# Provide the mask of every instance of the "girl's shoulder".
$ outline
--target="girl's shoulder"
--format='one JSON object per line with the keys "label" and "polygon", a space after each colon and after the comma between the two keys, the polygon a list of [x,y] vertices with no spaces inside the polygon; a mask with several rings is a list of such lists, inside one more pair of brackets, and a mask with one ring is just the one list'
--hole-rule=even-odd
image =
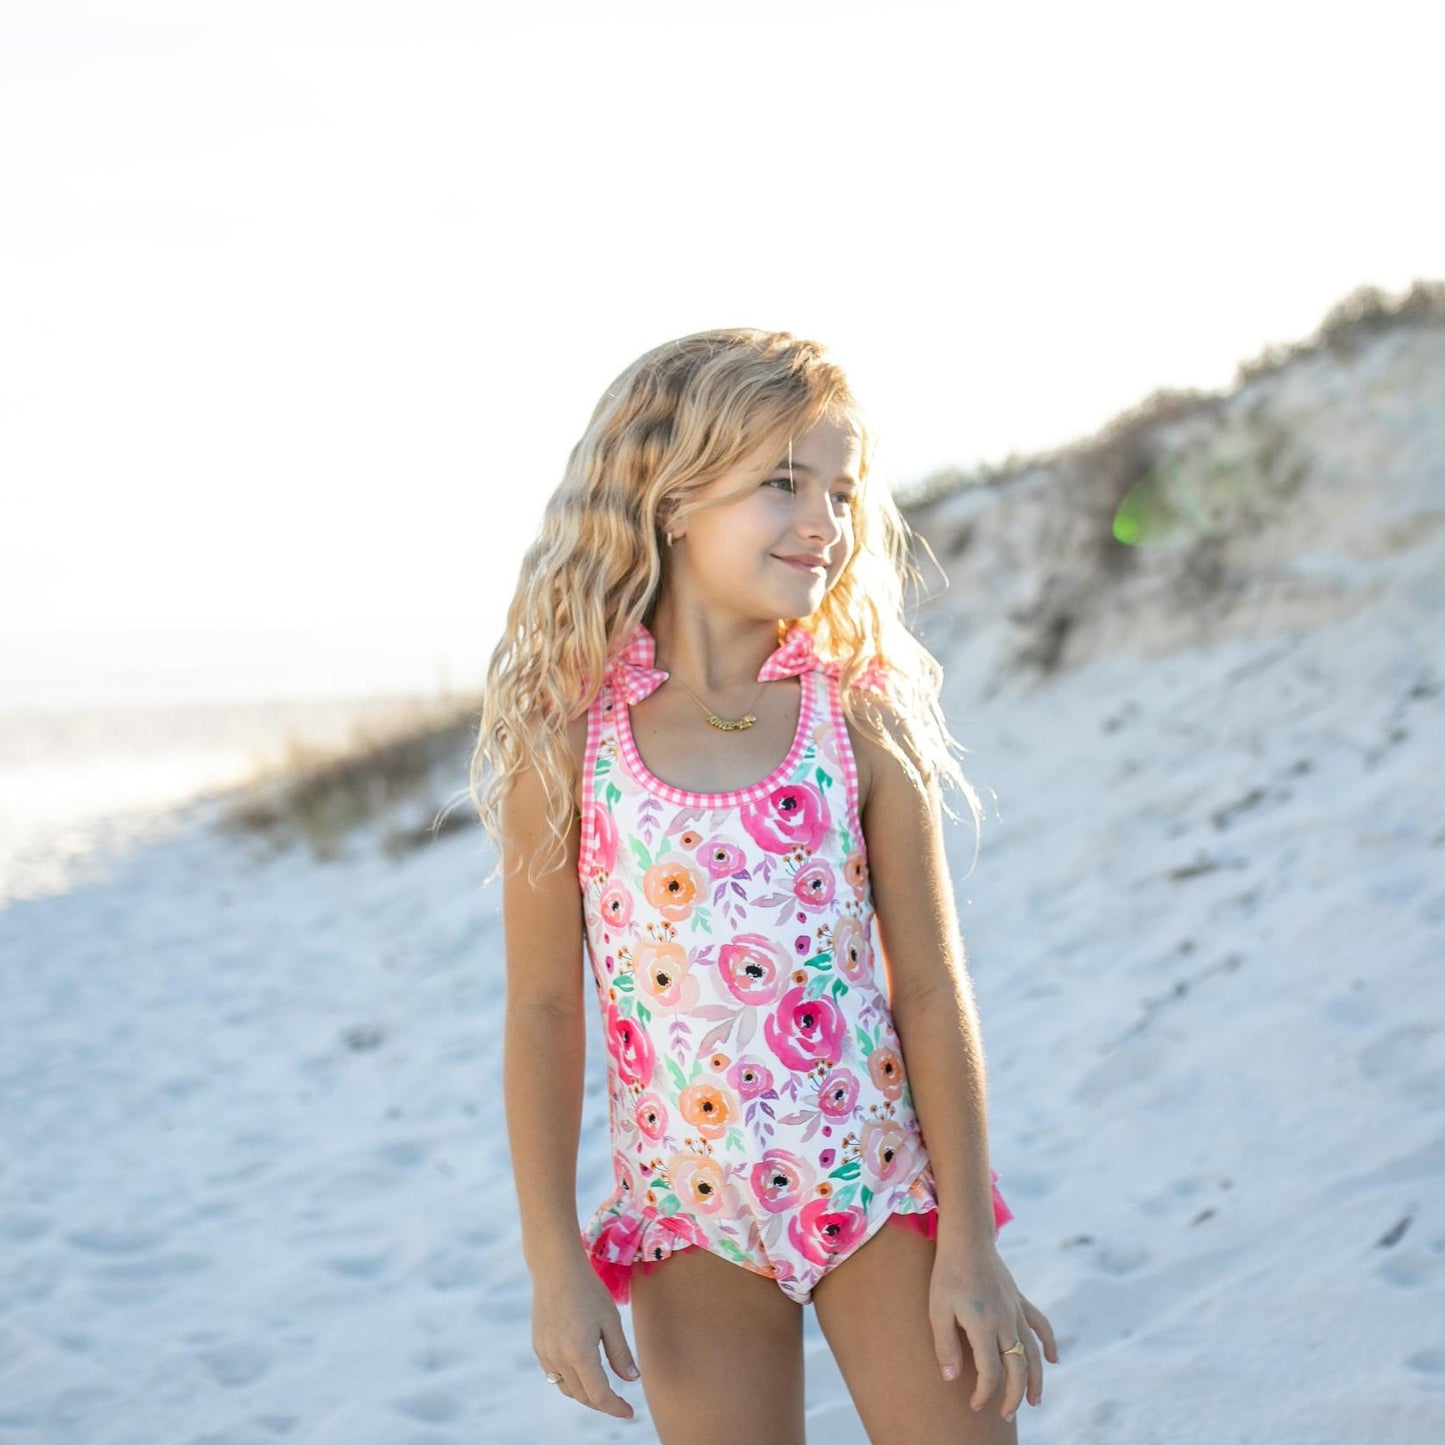
{"label": "girl's shoulder", "polygon": [[571,720],[566,726],[564,734],[568,756],[572,766],[574,780],[580,780],[584,764],[589,728],[589,714],[584,712]]}
{"label": "girl's shoulder", "polygon": [[861,814],[872,794],[880,787],[900,783],[911,789],[915,786],[902,759],[906,758],[922,773],[925,767],[918,755],[911,732],[898,708],[889,698],[871,689],[855,688],[855,706],[846,712],[843,719],[856,763],[858,775],[858,806]]}

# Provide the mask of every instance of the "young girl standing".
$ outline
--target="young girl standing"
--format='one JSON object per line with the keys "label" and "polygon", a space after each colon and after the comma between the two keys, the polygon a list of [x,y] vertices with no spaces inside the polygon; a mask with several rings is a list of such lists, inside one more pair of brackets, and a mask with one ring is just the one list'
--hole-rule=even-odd
{"label": "young girl standing", "polygon": [[[957,785],[978,817],[939,708],[940,668],[902,625],[907,530],[890,498],[868,478],[870,438],[842,373],[818,346],[787,334],[740,329],[703,332],[655,347],[626,369],[602,397],[548,506],[492,662],[473,774],[479,812],[502,849],[507,972],[504,1074],[508,1131],[533,1300],[533,1348],[549,1382],[588,1407],[630,1418],[598,1355],[622,1378],[638,1377],[616,1306],[630,1301],[643,1391],[663,1445],[803,1445],[803,1306],[811,1302],[872,1442],[1013,1441],[1019,1402],[1040,1403],[1043,1356],[1058,1361],[1049,1321],[1019,1291],[995,1246],[1008,1212],[988,1164],[983,1057],[944,851],[942,785]],[[607,1037],[610,1140],[616,1186],[579,1232],[575,1198],[585,1047],[584,951]]]}

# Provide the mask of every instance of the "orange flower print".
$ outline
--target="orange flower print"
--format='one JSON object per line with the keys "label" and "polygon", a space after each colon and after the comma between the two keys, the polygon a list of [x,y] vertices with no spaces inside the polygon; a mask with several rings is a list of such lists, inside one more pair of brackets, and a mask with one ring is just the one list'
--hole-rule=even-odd
{"label": "orange flower print", "polygon": [[714,1140],[722,1138],[729,1126],[736,1123],[739,1112],[738,1100],[731,1090],[714,1081],[702,1081],[682,1088],[677,1100],[679,1112],[706,1139]]}
{"label": "orange flower print", "polygon": [[634,958],[634,968],[640,996],[661,1011],[671,1013],[693,1007],[698,1002],[699,992],[698,980],[690,973],[690,962],[685,949],[677,943],[648,940],[638,945]]}
{"label": "orange flower print", "polygon": [[703,841],[701,835],[690,829],[683,832],[679,838],[679,845],[683,850],[691,851],[697,848]]}
{"label": "orange flower print", "polygon": [[872,958],[870,940],[860,921],[852,917],[844,917],[836,924],[833,933],[834,967],[849,983],[856,984],[862,982],[870,971]]}
{"label": "orange flower print", "polygon": [[685,1208],[709,1215],[719,1213],[727,1202],[730,1193],[722,1166],[709,1156],[690,1152],[683,1152],[673,1156],[667,1166],[669,1179],[673,1189]]}
{"label": "orange flower print", "polygon": [[905,1072],[901,1058],[895,1050],[887,1046],[880,1046],[869,1055],[867,1060],[870,1077],[888,1100],[897,1100],[901,1098],[905,1083]]}
{"label": "orange flower print", "polygon": [[855,852],[848,855],[844,864],[844,876],[846,880],[860,897],[867,885],[868,879],[867,867],[861,852]]}
{"label": "orange flower print", "polygon": [[867,1171],[879,1180],[889,1180],[897,1174],[910,1154],[908,1132],[895,1120],[875,1120],[864,1123],[860,1137],[860,1153]]}
{"label": "orange flower print", "polygon": [[679,860],[667,860],[651,866],[643,876],[643,893],[649,904],[658,909],[664,919],[673,922],[681,922],[689,917],[702,884],[696,872],[687,864]]}

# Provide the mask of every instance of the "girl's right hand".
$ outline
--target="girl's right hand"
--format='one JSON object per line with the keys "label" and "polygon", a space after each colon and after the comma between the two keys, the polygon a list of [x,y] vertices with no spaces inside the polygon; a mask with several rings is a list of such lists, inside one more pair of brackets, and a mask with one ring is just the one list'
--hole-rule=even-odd
{"label": "girl's right hand", "polygon": [[599,1340],[612,1368],[620,1378],[635,1380],[640,1377],[622,1327],[619,1309],[588,1260],[583,1255],[562,1274],[534,1280],[532,1314],[533,1349],[544,1373],[560,1373],[556,1388],[584,1405],[615,1417],[629,1419],[635,1415],[632,1406],[612,1389],[598,1356]]}

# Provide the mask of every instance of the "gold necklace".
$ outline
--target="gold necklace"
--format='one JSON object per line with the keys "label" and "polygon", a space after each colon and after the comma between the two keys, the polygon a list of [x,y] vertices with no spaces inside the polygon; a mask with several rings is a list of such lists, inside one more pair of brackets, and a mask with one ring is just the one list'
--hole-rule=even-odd
{"label": "gold necklace", "polygon": [[698,705],[705,714],[708,724],[718,730],[731,732],[748,729],[758,721],[753,711],[767,682],[760,685],[758,692],[742,718],[733,720],[721,718],[714,712],[679,678],[673,678]]}

